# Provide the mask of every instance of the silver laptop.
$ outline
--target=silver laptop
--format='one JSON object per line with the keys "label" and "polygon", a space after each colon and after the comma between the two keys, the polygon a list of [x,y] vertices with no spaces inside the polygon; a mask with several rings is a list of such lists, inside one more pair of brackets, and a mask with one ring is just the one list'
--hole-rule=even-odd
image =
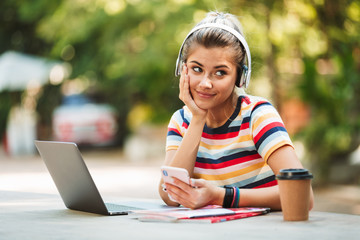
{"label": "silver laptop", "polygon": [[68,142],[40,141],[35,141],[35,144],[50,173],[57,188],[66,207],[70,209],[105,215],[127,215],[130,211],[142,209],[137,207],[120,205],[111,203],[104,203],[104,202],[94,182],[86,165],[76,144]]}

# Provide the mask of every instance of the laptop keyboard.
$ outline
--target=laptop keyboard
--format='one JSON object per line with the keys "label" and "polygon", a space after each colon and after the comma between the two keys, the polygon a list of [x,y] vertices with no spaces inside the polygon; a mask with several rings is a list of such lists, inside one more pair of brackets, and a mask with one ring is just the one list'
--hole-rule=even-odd
{"label": "laptop keyboard", "polygon": [[105,203],[106,207],[107,207],[108,211],[117,212],[121,212],[125,211],[123,212],[134,210],[141,210],[140,208],[128,206],[116,204],[110,203]]}

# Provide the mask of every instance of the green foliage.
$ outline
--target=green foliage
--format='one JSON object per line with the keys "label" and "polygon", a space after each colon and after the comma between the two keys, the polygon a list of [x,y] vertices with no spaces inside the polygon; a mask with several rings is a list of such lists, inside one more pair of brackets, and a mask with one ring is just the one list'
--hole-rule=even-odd
{"label": "green foliage", "polygon": [[360,69],[360,61],[356,56],[359,51],[360,45],[360,34],[353,31],[355,29],[360,29],[360,19],[353,21],[347,13],[355,6],[359,15],[360,9],[357,1],[349,1],[345,4],[337,1],[325,1],[323,6],[317,6],[316,10],[319,17],[313,23],[322,34],[323,41],[327,42],[327,48],[325,52],[316,56],[309,56],[305,58],[305,72],[303,80],[300,85],[300,89],[304,100],[311,106],[312,114],[312,120],[307,129],[302,133],[315,170],[319,173],[319,183],[325,183],[328,178],[329,170],[333,162],[341,162],[346,165],[348,155],[358,147],[360,143],[360,81],[359,77]]}

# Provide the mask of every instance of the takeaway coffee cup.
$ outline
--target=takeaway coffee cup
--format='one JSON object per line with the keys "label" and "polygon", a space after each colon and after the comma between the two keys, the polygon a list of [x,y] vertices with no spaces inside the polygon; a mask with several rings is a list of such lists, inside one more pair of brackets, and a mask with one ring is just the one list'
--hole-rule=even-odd
{"label": "takeaway coffee cup", "polygon": [[309,211],[310,193],[311,180],[314,176],[306,169],[282,169],[276,177],[279,187],[281,204],[283,215],[283,219],[286,221],[304,221],[308,220]]}

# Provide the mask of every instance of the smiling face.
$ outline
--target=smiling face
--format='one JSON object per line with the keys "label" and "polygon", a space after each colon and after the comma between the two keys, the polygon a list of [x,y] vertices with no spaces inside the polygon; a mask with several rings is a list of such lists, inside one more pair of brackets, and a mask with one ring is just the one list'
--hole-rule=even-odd
{"label": "smiling face", "polygon": [[190,79],[190,90],[195,102],[200,108],[212,111],[216,111],[220,109],[228,109],[228,104],[232,104],[232,99],[237,73],[237,66],[234,60],[234,53],[232,49],[228,47],[218,47],[206,48],[198,44],[191,52],[188,57],[186,64],[188,68],[188,72]]}

